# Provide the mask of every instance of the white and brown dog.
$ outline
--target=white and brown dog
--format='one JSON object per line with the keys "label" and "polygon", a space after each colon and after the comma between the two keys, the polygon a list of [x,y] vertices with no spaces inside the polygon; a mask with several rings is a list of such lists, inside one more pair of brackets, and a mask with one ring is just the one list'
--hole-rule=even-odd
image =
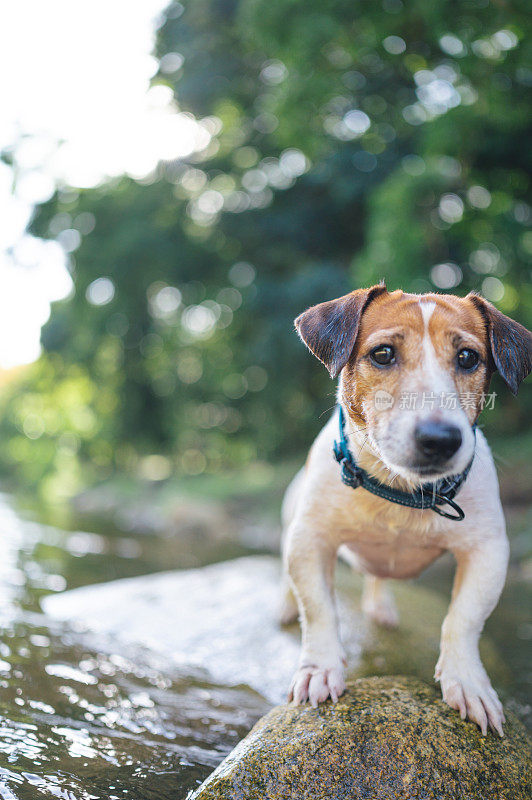
{"label": "white and brown dog", "polygon": [[[339,416],[336,412],[312,445],[306,465],[288,488],[283,508],[285,581],[281,621],[293,621],[299,612],[302,629],[302,656],[289,693],[293,703],[335,701],[344,689],[344,655],[338,635],[333,590],[334,567],[340,547],[366,572],[362,608],[377,624],[397,625],[397,613],[384,578],[413,578],[445,551],[453,553],[457,566],[450,607],[442,628],[440,656],[435,671],[445,702],[478,724],[485,735],[489,726],[503,736],[504,711],[479,658],[478,641],[485,621],[496,605],[505,581],[509,550],[496,473],[489,447],[482,433],[474,427],[493,372],[497,369],[513,392],[532,369],[532,334],[475,293],[463,298],[449,295],[390,292],[381,284],[311,307],[294,321],[302,340],[338,381],[338,399],[345,422],[344,441],[368,481],[408,498],[430,482],[437,488],[445,477],[460,475],[459,506],[444,506],[454,519],[434,513],[434,508],[407,507],[363,488],[354,489],[342,482],[342,472],[332,453],[339,436]],[[436,398],[445,402],[404,403],[405,395]],[[465,521],[457,520],[454,509],[465,512]],[[376,403],[376,395],[388,401]]]}

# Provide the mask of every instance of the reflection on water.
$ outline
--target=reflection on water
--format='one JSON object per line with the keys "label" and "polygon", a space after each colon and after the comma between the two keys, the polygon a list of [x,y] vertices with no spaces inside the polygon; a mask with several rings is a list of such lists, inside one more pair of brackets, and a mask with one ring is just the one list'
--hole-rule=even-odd
{"label": "reflection on water", "polygon": [[[39,610],[39,596],[89,581],[90,575],[119,577],[151,571],[155,565],[141,555],[150,549],[146,541],[116,534],[70,533],[23,519],[12,510],[6,497],[0,497],[0,620],[3,626],[0,644],[0,797],[6,800],[32,800],[40,796],[79,800],[93,798],[179,799],[214,767],[265,710],[266,703],[247,689],[210,686],[200,675],[180,675],[175,667],[160,661],[151,663],[144,652],[138,659],[133,648],[105,654],[97,652],[97,644],[83,633],[46,618]],[[178,556],[166,558],[165,568],[180,567]],[[86,580],[82,580],[78,562],[85,560]]]}

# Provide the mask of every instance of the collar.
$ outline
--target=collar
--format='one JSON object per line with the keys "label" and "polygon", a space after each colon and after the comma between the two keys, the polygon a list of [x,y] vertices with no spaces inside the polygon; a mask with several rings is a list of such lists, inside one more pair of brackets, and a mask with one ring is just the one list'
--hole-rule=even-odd
{"label": "collar", "polygon": [[[461,507],[453,499],[467,478],[474,459],[474,455],[465,470],[458,475],[446,477],[434,482],[426,483],[408,492],[384,484],[372,476],[364,469],[357,465],[350,450],[345,431],[345,416],[342,406],[338,404],[339,414],[339,438],[334,442],[333,449],[335,458],[341,467],[341,478],[343,483],[354,489],[361,487],[382,498],[401,505],[423,510],[429,508],[441,516],[458,521],[465,519],[465,514]],[[449,506],[455,513],[443,510],[444,505]],[[476,423],[472,426],[476,434]]]}

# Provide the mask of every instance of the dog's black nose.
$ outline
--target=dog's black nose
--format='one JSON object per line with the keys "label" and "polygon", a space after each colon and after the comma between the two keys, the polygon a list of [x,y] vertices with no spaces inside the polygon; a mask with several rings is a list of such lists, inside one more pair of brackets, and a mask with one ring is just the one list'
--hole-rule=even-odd
{"label": "dog's black nose", "polygon": [[426,420],[417,425],[415,431],[415,438],[417,446],[419,450],[427,460],[442,462],[448,460],[459,448],[462,442],[462,437],[460,429],[456,426],[433,420]]}

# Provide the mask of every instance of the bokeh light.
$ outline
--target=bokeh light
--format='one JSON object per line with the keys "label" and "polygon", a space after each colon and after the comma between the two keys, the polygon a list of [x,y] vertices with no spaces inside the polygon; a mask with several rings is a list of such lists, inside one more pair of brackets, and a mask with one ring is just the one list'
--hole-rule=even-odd
{"label": "bokeh light", "polygon": [[[200,123],[189,113],[179,112],[169,86],[149,84],[159,65],[151,53],[154,36],[154,21],[166,5],[162,0],[149,0],[133,7],[123,0],[107,3],[100,0],[82,8],[63,0],[52,0],[45,5],[34,0],[26,0],[5,9],[0,40],[0,70],[11,77],[4,85],[0,131],[0,150],[9,153],[13,166],[0,162],[0,207],[2,211],[2,232],[0,236],[0,273],[5,311],[0,322],[0,368],[33,361],[39,354],[39,329],[50,313],[50,303],[65,296],[72,286],[68,276],[68,258],[55,255],[54,278],[50,279],[49,255],[44,247],[34,259],[31,278],[16,270],[20,248],[16,247],[29,221],[33,205],[50,199],[58,183],[84,188],[97,185],[107,178],[124,174],[141,179],[154,170],[161,159],[172,160],[206,149],[218,127],[217,122]],[[65,223],[54,231],[66,254],[73,253],[95,224],[90,216]],[[168,53],[159,66],[163,74],[175,74],[184,64],[180,53]],[[126,19],[127,35],[115,35]]]}

